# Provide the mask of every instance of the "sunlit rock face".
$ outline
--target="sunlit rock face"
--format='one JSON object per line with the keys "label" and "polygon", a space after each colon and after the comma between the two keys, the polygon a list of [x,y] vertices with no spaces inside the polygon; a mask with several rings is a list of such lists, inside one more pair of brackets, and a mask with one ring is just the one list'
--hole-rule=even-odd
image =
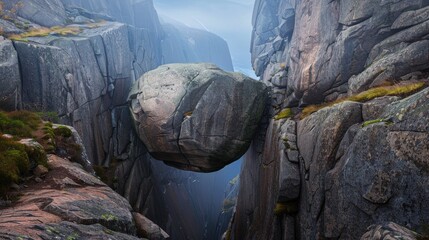
{"label": "sunlit rock face", "polygon": [[375,86],[383,85],[387,82],[407,80],[411,77],[425,73],[429,67],[427,34],[429,33],[428,22],[429,2],[422,0],[397,0],[393,1],[371,0],[354,1],[350,0],[336,1],[290,0],[274,1],[256,0],[253,21],[254,26],[251,49],[252,61],[256,74],[274,86],[285,89],[281,96],[276,96],[280,105],[284,98],[289,106],[300,106],[334,100],[348,94],[354,94]]}
{"label": "sunlit rock face", "polygon": [[263,113],[267,96],[267,89],[264,84],[238,73],[228,73],[211,64],[170,64],[162,66],[143,75],[134,85],[129,96],[130,107],[139,137],[145,144],[150,152],[154,157],[180,169],[202,172],[215,171],[236,160],[247,150]]}

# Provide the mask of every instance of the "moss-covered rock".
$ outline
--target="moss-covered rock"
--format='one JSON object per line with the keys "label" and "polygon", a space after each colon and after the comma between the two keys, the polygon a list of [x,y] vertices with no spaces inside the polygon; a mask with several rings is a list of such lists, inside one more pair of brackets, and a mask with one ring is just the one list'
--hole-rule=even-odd
{"label": "moss-covered rock", "polygon": [[61,137],[68,138],[72,136],[72,132],[71,129],[65,126],[59,126],[53,129],[55,136],[59,136]]}
{"label": "moss-covered rock", "polygon": [[36,141],[32,139],[23,139],[18,142],[25,146],[25,150],[28,155],[30,161],[31,167],[32,168],[34,168],[39,165],[43,165],[43,166],[47,167],[47,156],[45,151],[42,145]]}
{"label": "moss-covered rock", "polygon": [[25,147],[11,139],[6,139],[0,136],[0,197],[4,196],[12,183],[18,183],[20,179],[20,176],[27,174],[29,170],[30,166],[29,158],[25,150]]}
{"label": "moss-covered rock", "polygon": [[27,111],[15,111],[13,112],[0,112],[0,133],[10,134],[17,137],[32,137],[32,132],[38,128],[42,121],[38,115]]}

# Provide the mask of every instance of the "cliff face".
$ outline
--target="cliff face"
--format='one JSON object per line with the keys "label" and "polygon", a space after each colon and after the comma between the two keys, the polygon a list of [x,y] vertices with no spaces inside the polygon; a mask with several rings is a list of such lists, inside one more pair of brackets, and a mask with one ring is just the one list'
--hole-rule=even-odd
{"label": "cliff face", "polygon": [[[198,30],[161,26],[152,1],[104,1],[50,0],[36,1],[26,1],[16,13],[19,25],[15,26],[12,22],[0,20],[5,34],[25,32],[18,27],[28,22],[29,26],[49,26],[71,24],[79,29],[79,33],[66,36],[52,33],[42,37],[30,37],[23,41],[0,40],[0,83],[7,81],[8,88],[2,88],[0,102],[3,108],[13,109],[21,105],[26,109],[57,112],[62,123],[74,126],[81,135],[90,160],[95,165],[101,166],[114,175],[111,180],[116,191],[127,198],[135,211],[141,212],[170,232],[174,232],[178,235],[173,239],[184,239],[190,236],[199,240],[207,231],[208,219],[216,218],[220,209],[223,196],[223,189],[219,189],[219,196],[213,197],[213,204],[206,206],[197,197],[194,204],[208,212],[210,216],[203,216],[195,211],[178,214],[167,212],[173,206],[184,206],[195,195],[204,195],[204,185],[217,183],[212,180],[204,180],[202,176],[191,173],[185,173],[153,162],[145,147],[134,133],[127,103],[127,97],[132,84],[144,73],[164,63],[179,61],[166,47],[183,52],[188,57],[180,59],[181,62],[190,61],[212,62],[228,70],[232,70],[228,47],[224,41],[215,35]],[[167,196],[164,189],[175,185],[179,185]],[[211,52],[201,54],[197,52],[208,46],[212,48]],[[17,1],[8,1],[6,9],[12,8]],[[187,44],[188,38],[193,38],[195,42]],[[198,231],[194,229],[197,224],[201,225]],[[100,20],[104,22],[88,23]],[[180,225],[174,223],[184,222]]]}
{"label": "cliff face", "polygon": [[[252,62],[256,73],[280,88],[287,87],[285,96],[288,105],[293,106],[331,100],[349,92],[356,93],[366,89],[401,77],[409,73],[426,70],[428,66],[428,55],[425,51],[427,44],[427,36],[428,30],[426,20],[427,2],[419,0],[407,1],[365,1],[357,3],[353,1],[282,1],[256,1],[253,21],[254,29],[252,43]],[[271,78],[272,73],[282,76],[280,81],[276,78]]]}
{"label": "cliff face", "polygon": [[255,71],[272,89],[272,106],[267,107],[267,119],[246,155],[240,178],[240,189],[234,217],[227,235],[235,239],[359,239],[370,225],[377,224],[362,239],[369,239],[382,231],[384,236],[403,231],[393,224],[387,226],[382,224],[392,221],[417,231],[422,231],[429,221],[428,217],[429,206],[421,203],[429,196],[427,183],[429,178],[427,161],[429,126],[425,119],[429,116],[427,101],[429,93],[427,89],[412,92],[411,96],[384,97],[362,102],[347,101],[324,108],[306,117],[295,117],[277,120],[272,119],[279,109],[321,103],[352,95],[377,86],[395,83],[408,84],[410,80],[418,80],[426,84],[429,67],[427,32],[429,32],[427,12],[429,3],[425,1],[295,1],[286,0],[273,1],[256,1],[253,20],[252,61]]}
{"label": "cliff face", "polygon": [[164,31],[164,37],[162,43],[162,49],[163,63],[177,63],[210,62],[218,63],[220,68],[226,71],[233,71],[232,61],[226,41],[219,37],[209,32],[191,28],[176,22],[167,22],[162,24]]}

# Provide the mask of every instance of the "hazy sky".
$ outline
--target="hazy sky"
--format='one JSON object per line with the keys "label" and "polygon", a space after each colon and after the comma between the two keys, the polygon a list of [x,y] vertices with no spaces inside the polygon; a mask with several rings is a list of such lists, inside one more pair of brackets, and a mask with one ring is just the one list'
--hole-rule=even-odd
{"label": "hazy sky", "polygon": [[251,20],[253,10],[254,0],[154,0],[155,7],[161,17],[168,17],[179,21],[191,27],[208,30],[220,36],[228,42],[235,70],[243,72],[255,78],[250,61],[250,43],[252,27]]}

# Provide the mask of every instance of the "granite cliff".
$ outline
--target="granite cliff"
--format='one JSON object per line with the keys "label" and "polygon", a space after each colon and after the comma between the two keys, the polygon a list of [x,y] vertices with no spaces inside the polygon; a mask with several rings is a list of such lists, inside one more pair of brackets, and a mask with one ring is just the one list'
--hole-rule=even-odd
{"label": "granite cliff", "polygon": [[[265,122],[246,155],[240,178],[240,188],[236,208],[229,230],[224,235],[226,239],[360,239],[388,239],[393,236],[401,236],[406,239],[416,239],[417,232],[427,234],[429,204],[425,203],[428,196],[428,126],[427,119],[429,115],[427,80],[429,70],[428,45],[428,2],[419,0],[405,1],[314,1],[308,0],[298,1],[284,0],[272,1],[256,0],[253,17],[252,62],[256,72],[266,84],[272,87],[272,104],[268,108]],[[397,224],[407,227],[415,232],[404,229]]]}
{"label": "granite cliff", "polygon": [[[224,239],[388,239],[398,235],[408,240],[426,235],[429,223],[428,186],[429,92],[428,88],[429,58],[429,2],[424,0],[366,0],[362,1],[256,0],[253,19],[252,62],[255,72],[271,90],[263,114],[243,161],[239,182],[224,201],[224,210],[233,215]],[[174,23],[160,23],[151,0],[108,1],[104,0],[28,0],[22,5],[13,0],[6,2],[1,22],[2,30],[10,39],[0,39],[0,84],[0,103],[7,111],[19,108],[57,112],[62,123],[73,125],[81,135],[90,160],[107,178],[112,187],[129,201],[130,207],[122,199],[115,201],[130,212],[130,208],[147,216],[168,232],[172,239],[203,239],[218,235],[220,230],[215,226],[223,196],[211,195],[212,189],[204,186],[216,186],[217,173],[207,175],[180,171],[152,158],[153,146],[146,142],[150,150],[139,140],[154,137],[150,131],[137,134],[133,128],[127,96],[132,85],[145,73],[165,63],[182,62],[213,62],[226,70],[232,69],[228,48],[223,40],[209,33]],[[28,34],[29,27],[53,27],[41,33]],[[184,120],[192,118],[192,114],[183,110],[178,116]],[[77,227],[63,222],[59,227],[66,230]],[[134,233],[133,225],[127,225],[127,232]],[[163,150],[154,155],[172,154]],[[83,183],[76,191],[89,187]],[[109,191],[112,199],[120,198]],[[134,113],[143,114],[137,106]],[[97,232],[105,228],[96,225]],[[226,226],[225,219],[219,226]],[[82,229],[87,233],[94,229]]]}
{"label": "granite cliff", "polygon": [[[227,44],[224,40],[213,34],[200,30],[187,28],[177,23],[161,23],[151,0],[127,1],[32,0],[19,4],[17,0],[5,1],[0,22],[3,35],[13,39],[1,38],[0,43],[0,83],[7,87],[0,90],[0,102],[3,109],[10,110],[21,108],[37,111],[57,112],[61,123],[73,126],[80,134],[87,151],[89,159],[101,175],[108,176],[107,182],[119,193],[127,199],[134,210],[143,213],[171,234],[173,239],[181,239],[190,238],[199,239],[215,230],[214,224],[222,205],[223,189],[218,189],[215,185],[225,186],[228,181],[216,182],[216,174],[206,178],[201,175],[183,172],[157,163],[152,158],[144,145],[135,134],[128,108],[127,98],[131,84],[146,72],[155,68],[164,63],[179,62],[211,62],[229,71],[233,69]],[[175,214],[173,206],[188,205],[192,207],[198,207],[209,214],[205,215],[192,211]],[[205,185],[213,186],[219,192],[208,199],[204,196]],[[30,28],[41,28],[45,29],[43,34],[31,32]],[[173,185],[172,193],[168,190]]]}

